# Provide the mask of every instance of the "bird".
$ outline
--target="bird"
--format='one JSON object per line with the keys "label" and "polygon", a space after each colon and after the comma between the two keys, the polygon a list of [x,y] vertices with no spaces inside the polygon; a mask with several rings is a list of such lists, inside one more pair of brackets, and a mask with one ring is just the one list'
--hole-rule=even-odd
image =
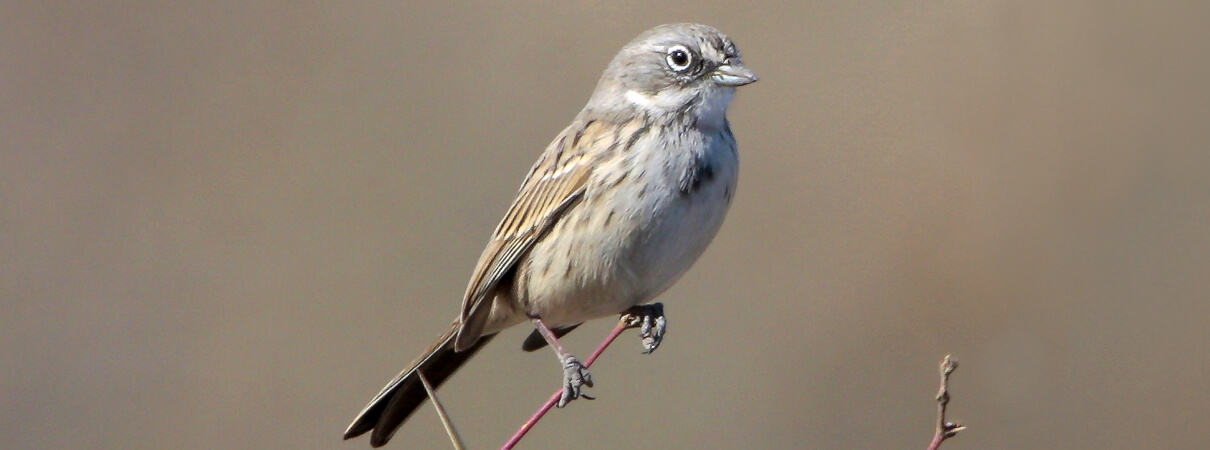
{"label": "bird", "polygon": [[529,352],[548,345],[553,348],[564,372],[559,408],[579,397],[593,398],[582,390],[594,384],[585,366],[557,340],[583,322],[640,308],[644,353],[650,353],[661,343],[666,326],[662,305],[647,303],[668,289],[697,261],[720,229],[735,193],[739,166],[737,147],[726,114],[737,88],[759,80],[744,64],[733,40],[715,28],[700,24],[682,23],[657,26],[638,35],[618,52],[602,74],[585,107],[545,149],[526,176],[511,205],[495,229],[472,274],[459,313],[447,330],[370,400],[343,433],[346,440],[371,432],[370,445],[383,446],[427,397],[419,374],[438,387],[502,330],[529,321],[535,328],[522,347]]}

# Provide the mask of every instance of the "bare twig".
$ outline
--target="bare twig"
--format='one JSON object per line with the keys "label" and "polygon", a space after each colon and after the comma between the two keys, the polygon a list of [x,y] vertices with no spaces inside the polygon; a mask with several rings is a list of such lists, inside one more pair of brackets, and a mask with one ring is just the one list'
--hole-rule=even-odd
{"label": "bare twig", "polygon": [[447,434],[450,438],[453,446],[456,450],[465,450],[465,446],[450,419],[444,407],[438,398],[435,391],[421,370],[417,370],[418,375],[446,430]]}
{"label": "bare twig", "polygon": [[[612,343],[626,329],[639,327],[641,318],[632,314],[625,314],[620,319],[618,324],[604,340],[584,362],[584,368],[590,367],[594,362]],[[501,448],[503,450],[512,449],[561,398],[562,390],[558,390],[552,395],[543,406],[538,409]]]}
{"label": "bare twig", "polygon": [[938,417],[936,431],[934,437],[927,450],[935,450],[939,448],[942,442],[953,437],[959,432],[965,429],[965,426],[955,422],[948,422],[946,419],[946,411],[950,396],[948,389],[949,376],[958,366],[958,362],[952,359],[950,355],[946,355],[940,365],[940,388],[936,398],[938,405]]}

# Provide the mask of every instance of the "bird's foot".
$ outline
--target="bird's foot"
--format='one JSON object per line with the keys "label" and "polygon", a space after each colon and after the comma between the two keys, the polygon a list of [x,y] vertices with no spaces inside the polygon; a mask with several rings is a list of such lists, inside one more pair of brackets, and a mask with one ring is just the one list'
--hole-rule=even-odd
{"label": "bird's foot", "polygon": [[572,401],[580,397],[591,400],[595,398],[581,391],[584,386],[591,387],[593,386],[592,378],[586,367],[577,359],[574,356],[568,355],[563,358],[563,371],[564,371],[562,395],[557,405],[560,409]]}
{"label": "bird's foot", "polygon": [[662,343],[667,327],[667,320],[661,303],[654,303],[646,305],[636,306],[627,311],[628,318],[628,326],[638,328],[644,354],[650,354]]}

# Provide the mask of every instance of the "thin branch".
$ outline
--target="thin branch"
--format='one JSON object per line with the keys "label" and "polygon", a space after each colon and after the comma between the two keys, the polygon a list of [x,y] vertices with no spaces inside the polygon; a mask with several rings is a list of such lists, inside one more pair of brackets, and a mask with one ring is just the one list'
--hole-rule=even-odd
{"label": "thin branch", "polygon": [[[560,389],[553,394],[542,407],[529,418],[500,449],[504,450],[512,449],[561,398],[562,390]],[[584,368],[590,367],[594,362],[612,343],[625,330],[639,326],[639,317],[631,314],[625,314],[620,319],[618,324],[604,340],[584,362]]]}
{"label": "thin branch", "polygon": [[452,423],[443,405],[439,400],[435,391],[421,370],[417,370],[417,373],[446,430],[447,434],[450,438],[453,446],[456,450],[465,450],[465,446],[463,442]]}
{"label": "thin branch", "polygon": [[946,420],[946,412],[950,397],[948,390],[948,384],[950,376],[958,366],[958,362],[952,359],[950,355],[946,355],[940,365],[940,388],[936,398],[938,405],[938,417],[936,429],[934,437],[927,450],[935,450],[939,448],[942,442],[953,437],[959,432],[967,427],[955,422],[950,422]]}

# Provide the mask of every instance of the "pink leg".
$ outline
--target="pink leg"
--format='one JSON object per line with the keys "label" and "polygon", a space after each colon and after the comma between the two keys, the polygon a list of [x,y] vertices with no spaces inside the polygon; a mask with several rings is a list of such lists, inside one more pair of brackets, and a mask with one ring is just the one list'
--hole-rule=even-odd
{"label": "pink leg", "polygon": [[562,394],[557,406],[561,408],[565,406],[571,401],[581,397],[592,399],[588,394],[582,392],[583,386],[593,387],[593,383],[590,374],[584,364],[583,364],[566,350],[555,336],[553,331],[538,317],[532,317],[531,319],[535,327],[555,352],[564,370]]}

